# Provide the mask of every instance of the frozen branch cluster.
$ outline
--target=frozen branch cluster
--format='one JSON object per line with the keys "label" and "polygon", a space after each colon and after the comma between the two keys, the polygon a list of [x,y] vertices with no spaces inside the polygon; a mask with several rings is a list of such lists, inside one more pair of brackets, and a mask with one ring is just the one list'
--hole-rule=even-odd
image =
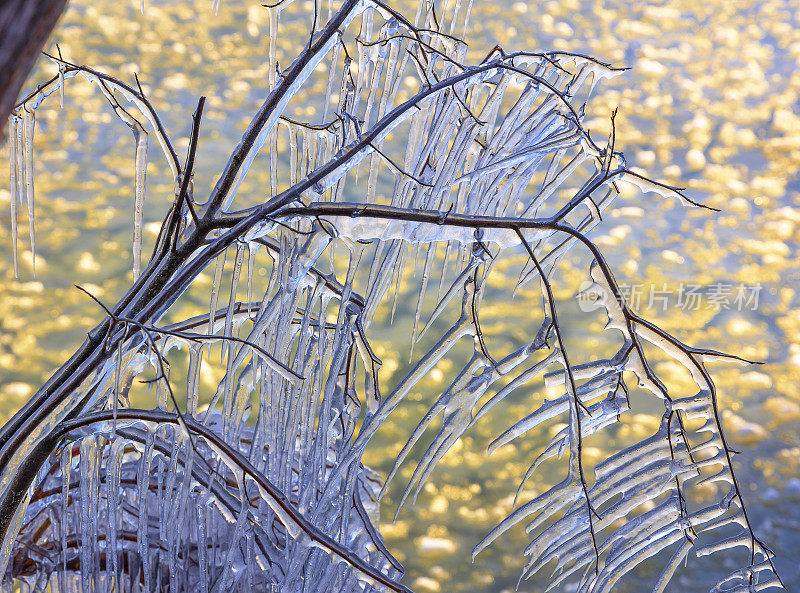
{"label": "frozen branch cluster", "polygon": [[[317,8],[308,43],[285,71],[275,61],[280,16],[289,0],[267,8],[271,34],[269,91],[205,202],[195,200],[192,177],[204,105],[197,105],[186,162],[179,158],[153,106],[140,87],[51,55],[59,73],[19,103],[10,122],[13,243],[17,249],[19,205],[27,203],[31,246],[34,241],[33,133],[36,107],[78,74],[97,86],[135,138],[133,286],[116,306],[96,302],[106,315],[78,351],[0,431],[0,571],[5,591],[18,583],[33,591],[253,591],[275,586],[282,591],[405,591],[402,567],[387,549],[378,530],[379,499],[417,442],[441,414],[441,427],[420,459],[399,504],[417,493],[458,438],[493,408],[540,376],[562,394],[549,400],[531,392],[530,412],[493,441],[489,453],[555,418],[567,421],[525,475],[527,480],[544,461],[566,454],[563,481],[517,507],[475,547],[474,556],[514,525],[525,520],[531,539],[522,578],[539,574],[557,591],[569,582],[582,592],[606,592],[644,560],[668,548],[673,554],[652,587],[660,593],[690,552],[702,556],[741,546],[749,552],[745,566],[721,579],[714,591],[749,592],[780,585],[769,551],[752,532],[720,423],[715,387],[704,363],[725,354],[686,346],[627,307],[605,259],[588,237],[615,195],[618,179],[697,205],[675,189],[630,171],[612,136],[600,146],[582,125],[583,108],[595,83],[621,70],[580,54],[491,51],[481,63],[465,64],[470,2],[421,2],[415,16],[407,19],[379,0],[344,0],[337,10]],[[590,291],[605,310],[620,347],[611,358],[571,364],[550,280],[563,255],[575,247],[592,255]],[[496,359],[480,328],[480,311],[489,276],[501,258],[526,254],[519,284],[540,283],[542,328],[527,343]],[[433,367],[465,342],[472,353],[410,435],[385,483],[360,460],[380,426]],[[413,321],[408,329],[412,344],[425,344],[408,373],[384,393],[370,330],[378,308],[394,307],[409,260],[422,266]],[[583,440],[617,422],[629,410],[630,382],[664,402],[664,417],[656,433],[590,468],[582,453]],[[174,175],[175,194],[148,265],[140,267],[148,138],[158,143]],[[176,323],[160,323],[203,271],[213,278],[208,313]],[[685,366],[697,385],[695,393],[671,393],[654,373],[644,343]],[[319,77],[325,81],[318,121],[302,122],[294,115],[293,100]],[[254,201],[237,194],[251,166],[269,168],[267,195]],[[153,409],[131,408],[128,392],[144,378],[156,391]],[[214,368],[222,378],[213,394],[203,391],[202,369]],[[175,355],[188,360],[186,378],[175,377]],[[435,293],[438,304],[426,308],[426,295]]]}

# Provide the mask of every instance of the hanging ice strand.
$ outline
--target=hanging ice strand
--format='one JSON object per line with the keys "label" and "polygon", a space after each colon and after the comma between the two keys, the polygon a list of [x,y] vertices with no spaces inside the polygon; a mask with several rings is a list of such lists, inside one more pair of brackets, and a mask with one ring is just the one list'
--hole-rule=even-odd
{"label": "hanging ice strand", "polygon": [[9,120],[9,140],[10,156],[9,160],[10,164],[10,193],[11,215],[12,245],[14,272],[15,278],[18,278],[17,230],[17,213],[16,215],[17,193],[17,125],[18,119],[16,115],[12,114]]}
{"label": "hanging ice strand", "polygon": [[[268,88],[271,92],[275,87],[277,82],[277,36],[278,18],[281,8],[281,3],[276,6],[264,5],[268,12],[269,24],[268,72]],[[278,149],[277,138],[277,134],[270,134],[269,154],[270,162],[270,195],[275,195],[277,192],[277,153]]]}
{"label": "hanging ice strand", "polygon": [[133,274],[134,282],[138,280],[141,270],[142,225],[144,198],[145,200],[145,184],[147,161],[147,134],[145,130],[139,126],[132,126],[134,137],[136,142],[135,163],[135,201],[133,250]]}
{"label": "hanging ice strand", "polygon": [[31,262],[34,279],[36,272],[35,258],[36,258],[34,225],[35,227],[34,202],[33,138],[35,125],[35,112],[23,106],[24,114],[23,125],[25,177],[29,231],[31,246]]}
{"label": "hanging ice strand", "polygon": [[[65,76],[64,78],[65,68],[63,63],[59,62],[58,65],[59,90],[60,98],[60,106],[63,110],[64,104],[64,88]],[[60,49],[59,50],[59,57],[61,56]]]}

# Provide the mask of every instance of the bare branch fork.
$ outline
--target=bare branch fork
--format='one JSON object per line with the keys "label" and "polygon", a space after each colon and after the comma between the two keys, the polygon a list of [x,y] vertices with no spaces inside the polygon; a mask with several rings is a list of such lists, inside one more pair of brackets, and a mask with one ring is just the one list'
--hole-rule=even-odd
{"label": "bare branch fork", "polygon": [[[441,428],[418,462],[397,508],[420,489],[458,438],[504,398],[539,375],[565,390],[557,400],[531,399],[531,410],[489,446],[490,452],[562,413],[570,422],[531,465],[523,484],[541,462],[569,448],[568,476],[558,486],[516,508],[475,547],[473,556],[526,517],[532,537],[521,578],[529,578],[555,560],[550,588],[574,580],[582,593],[606,592],[638,563],[672,544],[678,548],[653,589],[660,592],[691,549],[710,554],[731,544],[749,547],[750,565],[720,581],[750,587],[782,586],[769,551],[753,532],[722,428],[715,388],[704,361],[718,359],[747,363],[744,358],[684,344],[629,308],[605,258],[589,237],[622,181],[711,210],[675,188],[632,171],[617,148],[613,112],[609,143],[601,148],[582,125],[581,93],[599,78],[622,71],[589,56],[564,52],[508,52],[497,46],[478,64],[467,65],[464,41],[453,32],[468,25],[467,7],[422,2],[414,23],[380,0],[345,0],[325,23],[316,1],[309,38],[287,69],[270,63],[270,92],[250,122],[204,204],[195,200],[193,178],[205,98],[198,100],[183,165],[143,88],[48,54],[59,74],[22,99],[12,115],[12,208],[25,197],[33,211],[32,156],[33,114],[45,99],[78,74],[95,83],[136,139],[136,202],[142,205],[147,133],[157,139],[174,176],[174,195],[147,266],[139,273],[140,234],[134,233],[134,283],[113,308],[86,292],[107,313],[78,350],[0,430],[0,573],[11,579],[79,578],[84,589],[127,577],[132,590],[172,589],[252,590],[274,582],[289,590],[408,592],[401,570],[373,522],[389,483],[437,414],[443,417]],[[615,356],[578,365],[569,357],[549,275],[573,243],[592,253],[592,290],[623,342]],[[460,314],[387,394],[379,381],[380,360],[369,337],[373,316],[394,283],[395,300],[413,243],[423,270],[411,340],[413,348],[461,295]],[[502,356],[482,329],[481,303],[488,278],[499,258],[522,245],[528,260],[523,270],[540,277],[544,321],[532,341]],[[474,353],[412,431],[385,483],[360,461],[372,437],[411,390],[463,338],[472,339]],[[592,481],[583,454],[583,439],[618,421],[630,405],[625,370],[666,406],[658,433],[596,465]],[[208,313],[161,327],[158,323],[200,274],[217,261]],[[287,112],[294,96],[324,60],[329,60],[322,122],[302,122]],[[691,371],[701,391],[692,396],[671,394],[648,362],[642,342],[650,343]],[[271,192],[257,205],[236,211],[235,196],[262,146],[269,151]],[[159,390],[166,389],[175,411],[130,408],[123,400],[137,375],[152,367]],[[205,411],[198,408],[201,365],[211,363],[208,343],[222,342],[221,379]],[[185,408],[179,407],[166,354],[175,346],[189,349]],[[421,331],[417,331],[431,270],[441,262],[438,303]],[[256,255],[266,252],[272,263],[262,299],[251,295]],[[730,482],[730,491],[709,503],[696,501],[694,485],[706,481]],[[216,306],[228,248],[235,253],[228,306]],[[739,524],[745,534],[700,548],[701,540],[713,529]],[[270,21],[270,56],[274,56],[279,15],[291,2],[265,5]],[[289,130],[289,172],[278,171],[281,127]],[[397,98],[402,77],[413,76],[419,88],[409,99]],[[332,250],[334,239],[347,250],[346,270],[340,275]],[[671,496],[640,517],[635,507],[668,492]],[[247,265],[247,299],[237,299],[238,282]],[[77,505],[108,524],[75,519]],[[355,190],[361,163],[368,164],[364,191]],[[331,254],[330,274],[316,263],[326,250]],[[686,428],[697,417],[707,419],[702,432]],[[582,165],[595,170],[574,188]],[[167,530],[164,517],[175,515],[177,529]],[[138,108],[147,129],[122,99]],[[22,558],[36,549],[34,567]],[[106,467],[96,481],[91,466]]]}

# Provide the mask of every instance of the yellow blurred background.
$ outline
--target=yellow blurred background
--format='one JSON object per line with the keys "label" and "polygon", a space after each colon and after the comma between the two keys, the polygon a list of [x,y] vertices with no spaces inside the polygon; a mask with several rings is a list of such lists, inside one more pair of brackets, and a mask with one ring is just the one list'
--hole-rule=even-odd
{"label": "yellow blurred background", "polygon": [[[557,49],[587,53],[632,70],[600,85],[588,107],[587,127],[600,138],[608,133],[610,111],[618,106],[617,143],[629,161],[664,181],[688,187],[687,194],[723,211],[716,213],[695,209],[626,187],[593,237],[613,262],[619,280],[641,296],[638,310],[687,343],[724,350],[766,362],[759,366],[714,365],[725,426],[742,454],[736,459],[759,536],[779,554],[776,562],[788,586],[800,584],[800,272],[797,258],[800,228],[800,7],[789,0],[562,1],[505,3],[475,0],[468,39],[471,55],[479,59],[498,42],[506,49]],[[100,316],[96,307],[71,286],[77,282],[111,303],[131,284],[131,224],[133,208],[133,139],[94,87],[76,79],[68,82],[64,110],[54,95],[37,112],[36,159],[37,232],[36,277],[25,232],[21,232],[20,278],[13,277],[7,183],[0,188],[0,415],[6,420],[77,346]],[[216,16],[208,0],[146,1],[143,15],[138,1],[72,0],[47,48],[58,43],[64,57],[132,82],[135,71],[183,154],[197,96],[208,95],[195,184],[198,196],[211,185],[266,90],[268,17],[259,3],[224,0]],[[394,488],[384,510],[386,540],[407,567],[406,582],[420,592],[513,590],[523,563],[524,532],[501,540],[468,567],[473,544],[511,509],[509,497],[530,462],[529,449],[508,447],[487,459],[484,442],[500,423],[479,426],[452,449],[415,505],[404,509],[392,525]],[[448,368],[441,368],[386,427],[367,461],[385,472]],[[152,243],[172,192],[168,169],[151,142],[145,215],[145,254]],[[308,30],[312,1],[298,0],[283,20],[277,59],[285,66]],[[585,277],[585,261],[567,260],[559,297],[569,302]],[[405,364],[408,355],[377,339],[386,377]],[[506,310],[488,307],[482,322],[488,335],[503,336]],[[635,410],[627,422],[633,434],[655,428],[647,410]],[[675,590],[703,591],[702,578],[691,569],[676,581]],[[25,87],[28,91],[57,71],[43,58]],[[676,298],[691,285],[700,296],[697,307],[678,305]],[[733,301],[738,286],[758,295],[744,307]],[[256,169],[243,190],[258,193],[265,180]],[[656,369],[668,380],[683,380],[666,359]],[[522,582],[520,591],[543,591],[543,583]],[[599,458],[604,454],[600,443],[586,452]],[[0,148],[0,160],[8,160],[8,146]],[[399,4],[413,15],[411,1]],[[592,348],[590,340],[575,347]]]}

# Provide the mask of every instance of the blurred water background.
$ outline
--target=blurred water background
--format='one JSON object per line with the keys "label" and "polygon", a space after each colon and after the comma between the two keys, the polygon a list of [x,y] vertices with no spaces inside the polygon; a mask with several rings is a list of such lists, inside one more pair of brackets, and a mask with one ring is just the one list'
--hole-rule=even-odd
{"label": "blurred water background", "polygon": [[[766,362],[761,366],[713,365],[726,427],[737,449],[736,464],[757,533],[775,552],[786,585],[800,586],[800,266],[797,259],[800,224],[800,7],[789,0],[626,1],[574,0],[505,3],[475,0],[468,40],[472,57],[479,59],[498,43],[505,49],[559,49],[586,53],[632,70],[601,85],[588,109],[588,128],[601,139],[608,133],[610,112],[617,106],[617,142],[630,162],[668,182],[686,186],[691,196],[723,211],[714,214],[626,188],[593,236],[605,251],[640,312],[687,343],[724,350]],[[95,88],[77,79],[68,84],[63,111],[55,95],[37,112],[36,159],[37,232],[36,277],[27,240],[22,232],[20,278],[13,274],[7,183],[0,191],[0,419],[7,419],[75,349],[100,316],[97,308],[71,285],[79,282],[107,302],[114,302],[131,283],[131,223],[133,212],[133,139]],[[194,186],[198,197],[210,188],[254,110],[264,100],[267,76],[267,14],[258,2],[223,1],[216,16],[208,0],[147,1],[142,15],[139,0],[119,2],[72,0],[47,49],[58,43],[65,59],[94,67],[132,83],[135,71],[183,155],[197,97],[208,96]],[[397,497],[413,467],[405,468],[384,504],[383,529],[390,547],[407,567],[406,582],[420,591],[512,591],[523,563],[524,530],[501,539],[469,565],[472,546],[511,509],[511,498],[534,453],[551,435],[541,434],[486,457],[486,443],[509,423],[502,415],[477,426],[445,458],[418,499],[391,522]],[[445,359],[379,435],[366,460],[384,473],[450,370]],[[486,303],[481,324],[494,343],[513,342],[536,328],[524,321],[534,303],[521,297],[511,303]],[[172,194],[169,171],[151,141],[145,214],[145,254],[151,246]],[[401,301],[392,326],[386,318],[373,328],[387,381],[408,367],[408,352],[396,349],[394,336],[413,313],[411,300]],[[300,0],[283,15],[278,61],[285,67],[307,35],[313,2]],[[577,253],[563,266],[558,293],[563,309],[579,313],[574,296],[586,276],[586,259]],[[619,441],[652,433],[657,424],[656,407],[643,407],[632,412],[614,434]],[[707,591],[713,577],[700,562],[690,562],[669,590]],[[575,330],[570,349],[589,353],[602,346],[602,338],[584,338]],[[43,58],[25,87],[28,91],[57,71]],[[264,196],[265,172],[255,167],[245,191]],[[669,381],[685,381],[673,363],[663,359],[655,368]],[[612,444],[599,439],[586,446],[586,455],[597,461]],[[638,591],[653,573],[646,566],[622,590]],[[497,291],[513,286],[515,275],[496,272]],[[523,496],[541,492],[548,474],[527,484]],[[530,394],[516,399],[511,414],[524,413]],[[543,591],[543,582],[521,582],[520,591]],[[413,15],[411,1],[399,4]],[[7,145],[0,156],[7,163]]]}

